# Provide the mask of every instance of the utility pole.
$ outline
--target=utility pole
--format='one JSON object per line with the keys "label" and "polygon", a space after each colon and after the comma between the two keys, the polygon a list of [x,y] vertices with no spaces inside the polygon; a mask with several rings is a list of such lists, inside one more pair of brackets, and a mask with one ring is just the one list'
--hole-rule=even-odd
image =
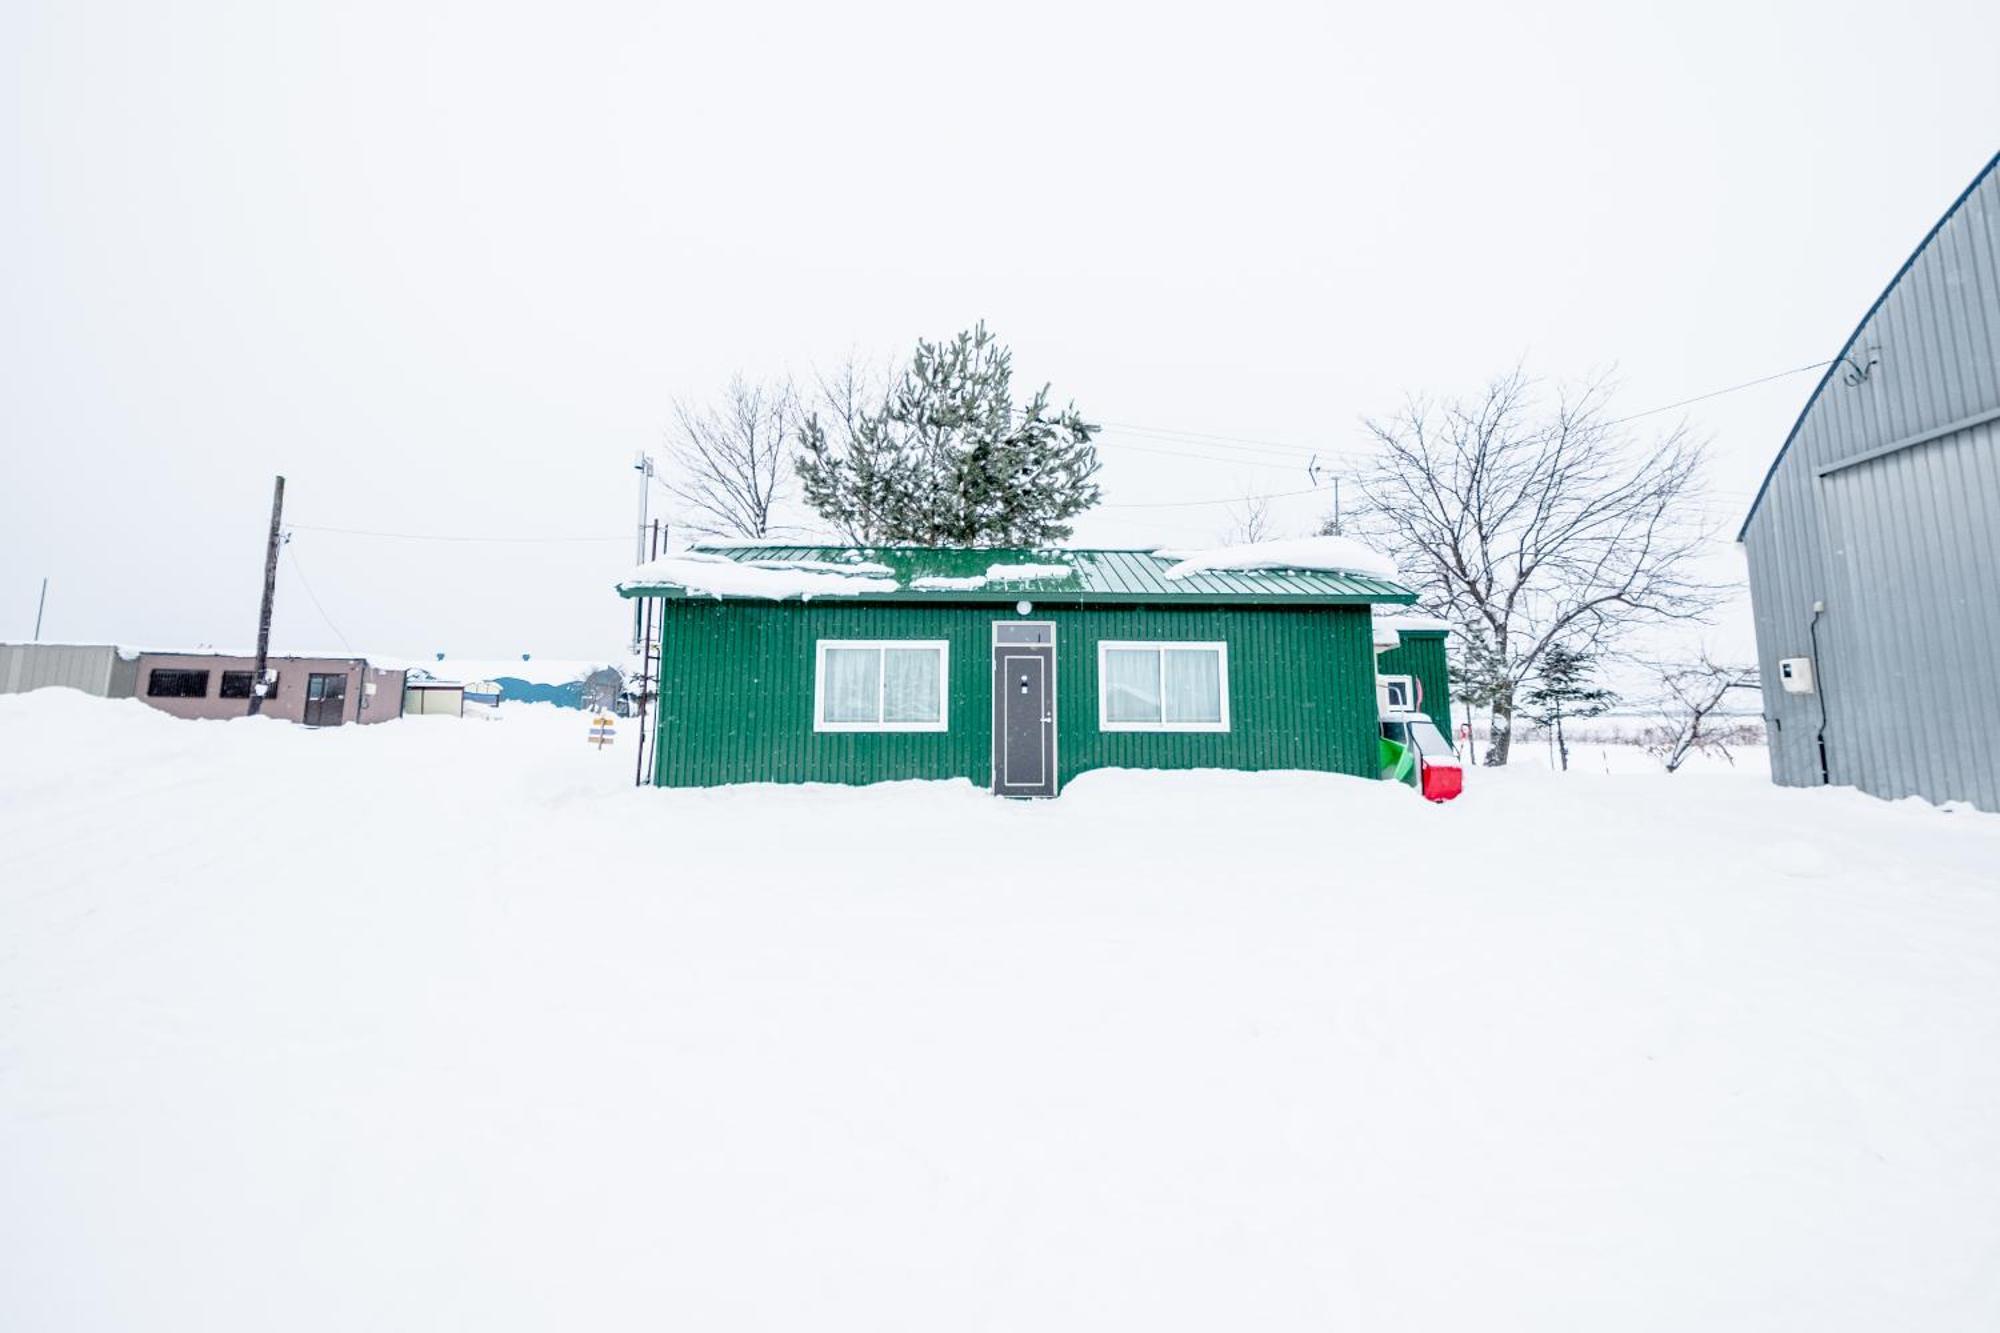
{"label": "utility pole", "polygon": [[47,576],[44,576],[41,586],[34,632],[34,641],[39,642],[42,626],[49,580]]}
{"label": "utility pole", "polygon": [[[636,542],[635,566],[647,562],[648,514],[650,487],[655,474],[654,461],[643,450],[635,458],[634,468],[638,473],[638,515]],[[645,599],[634,599],[632,639],[632,652],[639,653],[644,651],[644,629],[641,617],[641,604]]]}
{"label": "utility pole", "polygon": [[268,652],[280,542],[285,478],[279,474],[275,479],[266,558],[254,672],[247,714],[254,716],[261,713],[266,690]]}

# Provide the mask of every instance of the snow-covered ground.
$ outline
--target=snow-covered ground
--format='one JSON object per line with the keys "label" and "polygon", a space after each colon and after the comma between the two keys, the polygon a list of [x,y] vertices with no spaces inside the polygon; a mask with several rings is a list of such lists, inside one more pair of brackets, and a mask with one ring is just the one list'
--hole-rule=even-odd
{"label": "snow-covered ground", "polygon": [[1096,774],[1053,803],[1001,804],[962,784],[666,793],[632,790],[629,723],[611,752],[591,751],[582,714],[542,707],[314,733],[274,722],[183,723],[140,706],[47,692],[0,699],[0,1330],[63,1329],[1636,1329],[1987,1330],[2000,1326],[2000,817],[1767,786],[1756,765],[1675,775],[1474,771],[1462,801],[1432,808],[1401,787],[1314,775]]}
{"label": "snow-covered ground", "polygon": [[[1581,773],[1665,776],[1663,762],[1633,741],[1610,739],[1572,739],[1569,744],[1571,771]],[[1763,744],[1731,745],[1726,757],[1696,751],[1687,755],[1681,776],[1734,773],[1765,783],[1770,771],[1768,750]],[[1502,778],[1510,781],[1513,772],[1521,770],[1558,770],[1561,764],[1553,743],[1542,737],[1516,737],[1510,752],[1509,773]],[[1488,774],[1483,768],[1470,769],[1470,781],[1477,781]],[[1482,759],[1486,752],[1486,742],[1482,738],[1477,749]]]}

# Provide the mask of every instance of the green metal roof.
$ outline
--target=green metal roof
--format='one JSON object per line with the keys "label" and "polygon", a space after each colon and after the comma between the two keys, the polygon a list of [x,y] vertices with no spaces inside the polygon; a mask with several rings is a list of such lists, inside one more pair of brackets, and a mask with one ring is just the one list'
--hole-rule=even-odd
{"label": "green metal roof", "polygon": [[[851,565],[855,577],[882,581],[883,587],[829,594],[838,600],[982,603],[1009,603],[1019,600],[1107,603],[1409,604],[1416,599],[1410,590],[1385,578],[1351,572],[1310,569],[1208,569],[1168,579],[1175,558],[1143,549],[1046,549],[737,545],[693,548],[696,559],[712,561],[717,557],[760,568],[803,567],[832,575]],[[702,597],[719,595],[729,600],[767,600],[758,594],[690,588],[642,569],[619,587],[624,596]],[[1067,566],[1065,577],[987,578],[998,566]],[[961,580],[969,586],[952,587],[922,586],[928,580]]]}

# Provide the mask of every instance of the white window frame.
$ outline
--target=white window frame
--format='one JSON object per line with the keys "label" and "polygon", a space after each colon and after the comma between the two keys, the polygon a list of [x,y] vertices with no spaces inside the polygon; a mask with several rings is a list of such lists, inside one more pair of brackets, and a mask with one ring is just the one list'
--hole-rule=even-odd
{"label": "white window frame", "polygon": [[[947,640],[822,639],[816,641],[813,716],[815,732],[854,733],[946,732],[949,728],[950,644]],[[939,654],[939,691],[937,720],[918,722],[881,722],[885,703],[886,675],[880,655],[886,649],[936,649]],[[878,653],[878,679],[877,720],[872,722],[832,722],[825,718],[826,655],[829,649],[875,649]]]}
{"label": "white window frame", "polygon": [[[1415,711],[1419,708],[1417,684],[1414,675],[1408,674],[1378,675],[1378,705],[1385,711]],[[1401,684],[1406,699],[1400,706],[1391,704],[1389,691],[1392,684]]]}
{"label": "white window frame", "polygon": [[[1225,733],[1231,731],[1231,716],[1228,645],[1225,641],[1137,641],[1099,640],[1097,648],[1099,732],[1200,733]],[[1164,652],[1169,650],[1213,650],[1218,654],[1219,722],[1170,722],[1165,720]],[[1109,720],[1107,654],[1115,650],[1150,650],[1160,652],[1160,680],[1161,722]]]}

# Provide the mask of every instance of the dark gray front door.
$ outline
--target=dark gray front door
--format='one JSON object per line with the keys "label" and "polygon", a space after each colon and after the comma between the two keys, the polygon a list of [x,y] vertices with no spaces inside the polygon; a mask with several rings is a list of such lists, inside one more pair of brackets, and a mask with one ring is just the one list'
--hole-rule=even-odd
{"label": "dark gray front door", "polygon": [[994,792],[1017,797],[1051,797],[1057,794],[1057,778],[1054,626],[1031,622],[1003,622],[995,625],[993,686]]}
{"label": "dark gray front door", "polygon": [[346,678],[344,674],[314,673],[309,675],[303,722],[309,726],[340,725],[344,720],[344,713]]}

